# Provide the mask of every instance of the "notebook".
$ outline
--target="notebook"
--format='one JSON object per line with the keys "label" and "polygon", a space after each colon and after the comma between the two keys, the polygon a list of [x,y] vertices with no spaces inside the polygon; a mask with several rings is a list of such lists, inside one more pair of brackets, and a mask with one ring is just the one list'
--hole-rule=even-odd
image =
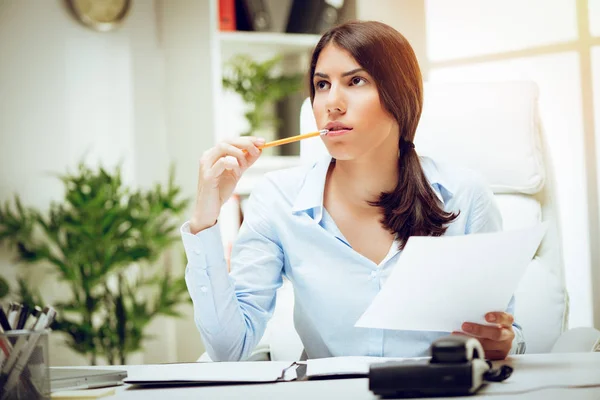
{"label": "notebook", "polygon": [[252,383],[269,383],[302,380],[364,377],[368,376],[370,364],[394,360],[405,360],[398,358],[364,357],[352,356],[316,359],[300,362],[279,361],[209,362],[174,364],[148,365],[141,366],[130,373],[124,383],[144,386],[153,385],[215,384]]}
{"label": "notebook", "polygon": [[127,372],[123,370],[116,370],[108,369],[104,370],[75,368],[63,368],[49,367],[50,373],[51,392],[67,390],[84,389],[97,388],[111,386],[115,386],[123,384],[123,379],[127,377]]}

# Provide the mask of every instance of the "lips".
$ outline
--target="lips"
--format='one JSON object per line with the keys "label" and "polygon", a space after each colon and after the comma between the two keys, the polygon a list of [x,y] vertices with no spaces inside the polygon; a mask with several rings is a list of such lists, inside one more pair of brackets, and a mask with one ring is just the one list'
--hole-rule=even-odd
{"label": "lips", "polygon": [[325,125],[324,129],[328,129],[329,131],[326,136],[336,136],[345,134],[352,130],[353,128],[340,122],[334,121],[333,121]]}

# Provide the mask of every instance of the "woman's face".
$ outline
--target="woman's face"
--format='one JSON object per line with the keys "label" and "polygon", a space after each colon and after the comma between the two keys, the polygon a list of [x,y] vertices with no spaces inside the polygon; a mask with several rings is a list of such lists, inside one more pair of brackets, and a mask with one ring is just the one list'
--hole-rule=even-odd
{"label": "woman's face", "polygon": [[399,128],[396,120],[383,108],[375,81],[357,62],[348,52],[332,44],[328,44],[319,55],[313,78],[315,93],[313,104],[313,111],[319,129],[330,129],[329,133],[322,138],[332,157],[339,160],[352,160],[368,153],[376,157],[382,151],[398,151]]}

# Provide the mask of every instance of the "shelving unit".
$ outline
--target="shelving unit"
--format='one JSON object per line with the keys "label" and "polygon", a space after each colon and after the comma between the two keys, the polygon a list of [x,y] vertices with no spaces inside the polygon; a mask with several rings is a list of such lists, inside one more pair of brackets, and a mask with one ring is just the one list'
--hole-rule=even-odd
{"label": "shelving unit", "polygon": [[[273,32],[258,32],[238,31],[226,32],[218,31],[215,35],[215,40],[211,43],[219,49],[212,54],[217,54],[219,58],[217,65],[221,67],[221,72],[231,58],[240,54],[248,55],[257,60],[264,60],[279,55],[283,56],[283,67],[287,73],[306,73],[312,51],[322,35]],[[219,105],[220,127],[216,141],[229,137],[235,136],[246,130],[247,126],[243,116],[246,106],[237,94],[221,90],[217,104]],[[242,198],[249,195],[257,181],[267,172],[284,168],[294,167],[300,164],[300,158],[298,154],[288,155],[278,155],[275,148],[275,155],[265,154],[245,173],[236,188],[236,193]],[[298,132],[300,111],[298,107],[297,118],[292,117],[287,121],[288,131]],[[276,139],[267,132],[266,139],[271,140]]]}
{"label": "shelving unit", "polygon": [[[278,55],[286,56],[289,64],[295,64],[297,69],[300,65],[300,71],[304,72],[308,64],[310,54],[320,39],[320,35],[302,34],[292,34],[273,32],[218,32],[221,58],[223,64],[232,57],[238,54],[249,54],[258,59],[264,59]],[[290,168],[301,164],[299,155],[292,156],[271,155],[265,154],[245,173],[236,188],[236,194],[243,197],[248,196],[256,183],[266,172],[286,168]],[[230,126],[244,126],[244,122],[240,120],[243,113],[243,104],[236,94],[228,93],[223,93],[223,105],[229,110],[237,110],[237,112],[231,112],[231,119],[226,123]]]}
{"label": "shelving unit", "polygon": [[294,54],[311,51],[318,42],[320,35],[304,34],[293,34],[269,32],[219,32],[218,35],[223,53],[227,56],[239,53],[250,53],[254,52],[263,53],[266,51],[284,54]]}
{"label": "shelving unit", "polygon": [[[209,101],[213,115],[214,143],[219,142],[227,138],[236,137],[248,129],[244,116],[247,107],[238,94],[223,90],[221,84],[223,71],[227,64],[235,55],[246,54],[257,60],[262,61],[278,55],[283,56],[282,68],[288,73],[306,73],[312,51],[322,35],[274,32],[220,31],[218,24],[218,0],[204,0],[204,6],[208,11],[209,49],[210,59],[207,67],[211,81],[204,98]],[[299,154],[294,154],[294,148],[287,147],[289,155],[278,155],[277,150],[274,155],[265,153],[242,177],[236,188],[234,197],[222,209],[220,222],[224,243],[230,243],[235,238],[239,224],[239,207],[265,173],[276,170],[300,165],[301,161]],[[302,97],[298,96],[290,104],[285,131],[291,135],[299,133],[299,116]],[[345,0],[345,9],[341,20],[355,19],[355,0]],[[266,0],[267,7],[278,7],[280,14],[285,1],[293,0]],[[283,30],[281,22],[274,25],[274,30]],[[275,139],[266,131],[266,135],[258,134],[269,140]],[[296,104],[298,109],[296,114]]]}

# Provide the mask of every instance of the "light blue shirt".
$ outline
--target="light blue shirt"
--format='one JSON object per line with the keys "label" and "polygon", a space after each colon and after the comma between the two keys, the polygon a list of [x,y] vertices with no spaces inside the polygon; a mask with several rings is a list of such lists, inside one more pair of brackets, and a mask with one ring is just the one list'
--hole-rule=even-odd
{"label": "light blue shirt", "polygon": [[[391,357],[427,357],[431,342],[449,332],[405,331],[359,328],[353,326],[376,296],[402,253],[395,241],[384,260],[378,264],[354,251],[322,204],[326,175],[332,158],[326,157],[314,164],[268,173],[254,189],[245,208],[244,220],[231,253],[231,274],[228,273],[218,224],[194,235],[190,233],[188,222],[182,226],[181,233],[188,260],[186,281],[194,306],[195,321],[211,360],[245,360],[261,339],[268,321],[274,311],[276,292],[285,277],[291,281],[295,295],[294,321],[308,358],[357,355]],[[421,163],[427,178],[446,211],[461,213],[448,227],[445,235],[459,235],[502,230],[502,219],[492,193],[481,178],[473,172],[439,164],[428,158],[420,157]],[[523,353],[525,345],[520,327],[514,324],[516,336],[511,352]],[[506,312],[514,313],[514,297],[507,306]]]}

